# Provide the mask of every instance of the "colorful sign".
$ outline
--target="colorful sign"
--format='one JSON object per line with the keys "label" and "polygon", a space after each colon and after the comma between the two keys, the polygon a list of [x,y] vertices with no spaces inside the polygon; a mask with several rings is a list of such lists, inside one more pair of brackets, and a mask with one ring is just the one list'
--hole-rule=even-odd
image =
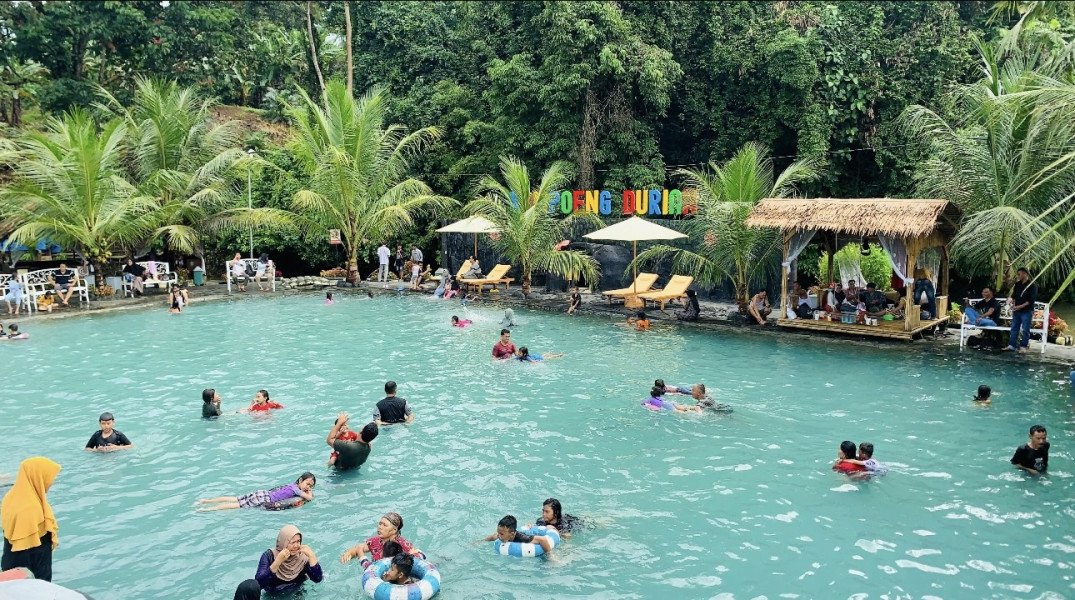
{"label": "colorful sign", "polygon": [[[548,200],[549,214],[571,214],[577,212],[587,212],[602,215],[620,214],[625,216],[636,215],[650,217],[673,217],[694,214],[697,210],[697,190],[661,189],[640,189],[638,190],[625,190],[615,196],[607,190],[565,190],[551,192]],[[517,204],[517,200],[512,193],[512,201]]]}

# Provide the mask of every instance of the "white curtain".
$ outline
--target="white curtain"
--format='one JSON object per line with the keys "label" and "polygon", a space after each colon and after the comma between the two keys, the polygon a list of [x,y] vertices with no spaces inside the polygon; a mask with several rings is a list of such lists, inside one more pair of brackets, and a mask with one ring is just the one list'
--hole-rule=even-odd
{"label": "white curtain", "polygon": [[789,246],[789,253],[786,261],[782,263],[782,266],[790,269],[791,265],[809,244],[817,230],[804,230],[794,235],[791,240]]}
{"label": "white curtain", "polygon": [[935,248],[929,248],[921,251],[916,260],[916,268],[927,269],[935,289],[939,289],[938,284],[938,280],[941,262],[941,253]]}
{"label": "white curtain", "polygon": [[890,264],[896,275],[900,277],[904,282],[908,286],[912,285],[914,279],[910,279],[905,272],[907,265],[907,250],[905,245],[901,239],[884,235],[880,235],[878,238],[889,259]]}
{"label": "white curtain", "polygon": [[835,267],[838,272],[838,278],[840,282],[846,285],[849,280],[855,280],[858,285],[865,286],[865,278],[862,274],[860,256],[858,252],[853,252],[837,255],[834,258]]}

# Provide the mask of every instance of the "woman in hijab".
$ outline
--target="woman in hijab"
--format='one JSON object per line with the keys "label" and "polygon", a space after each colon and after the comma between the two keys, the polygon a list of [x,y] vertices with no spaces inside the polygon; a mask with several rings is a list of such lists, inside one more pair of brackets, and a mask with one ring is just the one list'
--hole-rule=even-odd
{"label": "woman in hijab", "polygon": [[236,590],[233,600],[256,600],[260,598],[262,590],[274,593],[284,593],[299,590],[307,579],[317,583],[323,580],[323,572],[315,554],[308,546],[303,544],[302,534],[295,525],[286,525],[279,530],[275,548],[268,549],[261,556],[255,578],[241,583]]}
{"label": "woman in hijab", "polygon": [[383,556],[384,545],[391,541],[400,545],[405,553],[411,554],[424,559],[425,554],[414,548],[410,542],[400,536],[399,533],[403,527],[402,517],[398,513],[388,512],[378,521],[377,534],[364,542],[346,550],[341,556],[341,563],[347,563],[353,558],[358,558],[360,562],[364,559],[366,551],[370,553],[373,561],[380,560]]}
{"label": "woman in hijab", "polygon": [[21,463],[14,485],[5,496],[0,507],[4,538],[3,551],[0,570],[24,567],[30,570],[36,579],[52,581],[52,552],[58,544],[56,519],[46,497],[47,492],[61,469],[60,465],[45,457],[31,457]]}

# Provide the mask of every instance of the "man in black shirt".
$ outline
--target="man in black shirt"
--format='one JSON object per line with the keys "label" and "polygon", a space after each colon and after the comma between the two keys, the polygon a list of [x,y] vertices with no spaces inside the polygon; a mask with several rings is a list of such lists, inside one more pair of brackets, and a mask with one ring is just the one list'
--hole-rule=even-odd
{"label": "man in black shirt", "polygon": [[91,436],[84,449],[87,451],[102,451],[104,452],[116,450],[133,448],[133,445],[125,435],[113,428],[114,424],[114,418],[111,412],[106,412],[100,415],[99,420],[100,430]]}
{"label": "man in black shirt", "polygon": [[334,425],[327,438],[326,442],[337,454],[334,465],[339,470],[347,470],[360,467],[367,460],[372,448],[372,443],[379,433],[379,429],[376,423],[369,423],[359,432],[357,440],[349,441],[339,439],[341,431],[346,425],[349,417],[346,413],[340,413],[337,418]]}
{"label": "man in black shirt", "polygon": [[124,276],[131,282],[133,295],[141,297],[144,292],[144,288],[143,284],[146,268],[132,261],[134,260],[128,257],[127,262],[123,269]]}
{"label": "man in black shirt", "polygon": [[63,306],[69,306],[68,302],[78,284],[78,275],[73,271],[69,271],[65,263],[61,263],[57,272],[49,277],[50,278],[57,294],[60,298]]}
{"label": "man in black shirt", "polygon": [[966,312],[969,322],[973,325],[979,325],[985,327],[992,327],[997,325],[996,321],[999,317],[1000,311],[1000,304],[994,294],[993,289],[989,286],[985,286],[982,290],[982,299],[970,305]]}
{"label": "man in black shirt", "polygon": [[379,425],[402,423],[410,423],[415,418],[412,410],[405,399],[396,396],[397,384],[393,381],[388,381],[385,385],[385,389],[386,397],[378,402],[373,413],[373,419]]}
{"label": "man in black shirt", "polygon": [[1051,445],[1046,440],[1047,434],[1046,429],[1040,425],[1033,425],[1029,430],[1029,439],[1028,443],[1018,448],[1010,461],[1014,465],[1032,474],[1037,475],[1047,470],[1048,464],[1048,452]]}
{"label": "man in black shirt", "polygon": [[[1019,268],[1017,274],[1018,280],[1013,288],[1012,294],[1007,300],[1013,309],[1012,320],[1008,346],[1004,350],[1015,350],[1018,345],[1019,354],[1025,354],[1029,345],[1030,331],[1038,289],[1036,285],[1030,281],[1027,269]],[[1019,347],[1019,331],[1022,330],[1022,341]]]}

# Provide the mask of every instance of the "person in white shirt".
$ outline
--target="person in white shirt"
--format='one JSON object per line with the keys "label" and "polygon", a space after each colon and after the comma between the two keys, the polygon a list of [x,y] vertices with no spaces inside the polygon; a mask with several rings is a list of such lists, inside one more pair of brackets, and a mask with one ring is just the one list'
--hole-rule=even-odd
{"label": "person in white shirt", "polygon": [[387,283],[388,280],[389,264],[391,252],[386,243],[383,242],[377,249],[377,253],[379,261],[378,282],[383,282]]}

